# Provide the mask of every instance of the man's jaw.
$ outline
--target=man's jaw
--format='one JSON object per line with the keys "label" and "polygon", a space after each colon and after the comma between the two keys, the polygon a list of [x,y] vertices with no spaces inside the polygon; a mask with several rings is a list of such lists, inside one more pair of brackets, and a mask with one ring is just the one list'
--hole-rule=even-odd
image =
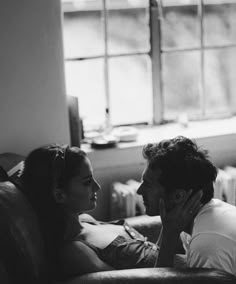
{"label": "man's jaw", "polygon": [[155,208],[149,208],[151,207],[147,205],[149,204],[145,205],[145,210],[147,215],[150,216],[159,216],[160,214],[159,210],[157,208],[153,209]]}
{"label": "man's jaw", "polygon": [[151,208],[150,203],[149,205],[148,199],[144,196],[142,196],[143,200],[143,203],[145,207],[145,213],[150,216],[156,216],[160,215],[159,208]]}

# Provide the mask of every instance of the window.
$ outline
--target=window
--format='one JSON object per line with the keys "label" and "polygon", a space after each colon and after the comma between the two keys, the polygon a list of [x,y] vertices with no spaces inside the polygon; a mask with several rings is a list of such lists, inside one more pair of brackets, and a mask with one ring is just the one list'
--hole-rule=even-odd
{"label": "window", "polygon": [[84,123],[85,130],[96,129],[102,129],[105,125],[150,124],[156,124],[174,120],[181,114],[186,113],[191,120],[202,119],[234,115],[236,111],[236,98],[234,94],[236,90],[236,1],[218,0],[92,0],[62,0],[64,37],[65,63],[67,94],[78,96],[80,113]]}

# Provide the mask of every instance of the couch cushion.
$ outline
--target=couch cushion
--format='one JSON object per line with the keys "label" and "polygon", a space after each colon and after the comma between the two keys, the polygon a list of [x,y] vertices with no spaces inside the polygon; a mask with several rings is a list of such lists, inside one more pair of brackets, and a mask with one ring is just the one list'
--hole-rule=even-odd
{"label": "couch cushion", "polygon": [[9,275],[9,277],[13,283],[45,283],[44,278],[45,276],[43,248],[43,244],[37,223],[37,220],[31,207],[21,192],[10,182],[1,182],[0,185],[0,257],[2,260]]}
{"label": "couch cushion", "polygon": [[25,159],[24,156],[13,153],[4,153],[0,154],[0,166],[2,166],[5,170],[7,172],[19,163]]}
{"label": "couch cushion", "polygon": [[3,153],[1,154],[0,155],[0,181],[4,181],[8,180],[15,184],[19,189],[21,186],[20,176],[24,167],[24,156],[13,153]]}

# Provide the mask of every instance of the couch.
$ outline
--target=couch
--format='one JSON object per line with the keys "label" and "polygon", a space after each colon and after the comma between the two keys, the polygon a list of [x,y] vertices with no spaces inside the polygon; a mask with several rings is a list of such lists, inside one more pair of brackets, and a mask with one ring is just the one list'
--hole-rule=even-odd
{"label": "couch", "polygon": [[[49,283],[45,271],[46,271],[43,244],[40,234],[36,217],[30,205],[20,190],[11,181],[2,181],[0,184],[0,284],[13,284],[17,283],[32,284],[60,284],[101,283],[156,283],[165,284],[180,283],[182,284],[189,283],[193,284],[198,283],[216,283],[220,284],[225,283],[236,283],[236,277],[219,270],[213,269],[187,269],[165,268],[148,268],[138,269],[118,270],[103,272],[92,273],[66,280],[62,282]],[[149,217],[144,215],[127,219],[128,223],[132,225],[139,231],[147,236],[149,240],[155,241],[161,226],[161,222],[159,217]],[[0,165],[7,171],[15,164],[19,162],[22,158],[21,156],[12,154],[4,154],[0,156]]]}

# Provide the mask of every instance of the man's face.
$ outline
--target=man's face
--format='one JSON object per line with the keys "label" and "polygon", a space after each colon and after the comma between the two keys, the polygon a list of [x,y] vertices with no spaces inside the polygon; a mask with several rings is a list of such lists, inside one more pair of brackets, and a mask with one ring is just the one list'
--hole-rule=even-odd
{"label": "man's face", "polygon": [[146,214],[151,216],[160,215],[159,204],[160,198],[166,199],[165,198],[165,190],[163,186],[159,183],[159,178],[162,170],[158,169],[152,170],[147,166],[144,170],[143,174],[142,175],[142,182],[140,186],[137,191],[138,195],[142,195],[144,203],[146,210]]}

